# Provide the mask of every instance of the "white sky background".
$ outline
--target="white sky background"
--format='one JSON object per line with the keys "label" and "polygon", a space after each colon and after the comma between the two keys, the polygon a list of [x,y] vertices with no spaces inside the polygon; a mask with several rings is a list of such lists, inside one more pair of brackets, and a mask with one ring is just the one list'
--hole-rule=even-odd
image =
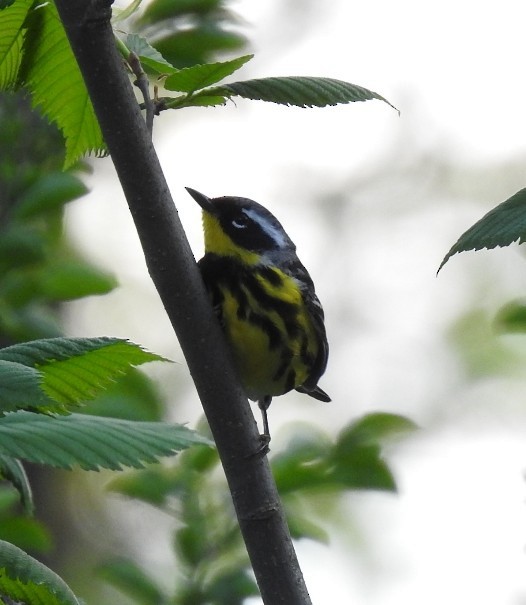
{"label": "white sky background", "polygon": [[[196,256],[201,255],[200,213],[182,187],[191,186],[209,195],[242,195],[263,202],[285,225],[315,281],[326,312],[332,349],[328,370],[320,384],[334,397],[327,406],[293,393],[273,403],[270,414],[276,452],[290,435],[285,425],[299,418],[333,432],[364,413],[377,410],[407,414],[423,427],[418,435],[387,450],[401,490],[398,496],[366,492],[347,497],[348,523],[328,548],[306,542],[297,547],[314,603],[355,603],[361,605],[435,604],[522,605],[526,604],[526,383],[515,365],[507,376],[491,374],[468,381],[446,333],[454,319],[476,307],[490,319],[505,301],[526,294],[526,266],[518,248],[454,256],[438,276],[434,277],[441,259],[460,234],[488,210],[526,185],[526,86],[524,77],[526,5],[522,2],[420,1],[251,2],[240,0],[233,5],[246,19],[256,58],[239,73],[239,79],[277,75],[325,75],[353,82],[382,94],[401,110],[401,116],[380,101],[326,109],[298,110],[241,101],[219,109],[196,109],[157,119],[155,136],[158,152]],[[124,336],[179,361],[181,365],[152,370],[178,395],[177,421],[194,420],[200,409],[185,366],[147,275],[130,219],[110,161],[96,161],[91,196],[73,205],[68,221],[83,250],[104,266],[111,264],[123,287],[111,295],[72,307],[71,333]],[[486,338],[472,345],[479,356],[499,346],[524,349],[522,338],[506,337],[496,344],[489,330]]]}

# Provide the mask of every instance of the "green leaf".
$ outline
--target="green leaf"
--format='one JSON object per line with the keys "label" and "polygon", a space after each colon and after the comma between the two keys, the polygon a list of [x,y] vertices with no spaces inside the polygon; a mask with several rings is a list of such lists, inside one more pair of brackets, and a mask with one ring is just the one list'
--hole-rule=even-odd
{"label": "green leaf", "polygon": [[52,416],[20,411],[0,418],[0,454],[36,463],[44,464],[59,468],[70,469],[76,465],[86,470],[98,470],[102,468],[114,470],[121,470],[123,466],[141,467],[146,463],[156,462],[161,456],[169,456],[195,444],[211,444],[208,440],[195,432],[183,426],[156,422],[138,422],[75,414],[67,416]]}
{"label": "green leaf", "polygon": [[128,559],[120,558],[106,563],[98,567],[97,574],[113,586],[129,596],[136,602],[142,605],[159,605],[163,603],[168,603],[169,599],[164,595],[154,580],[141,568],[134,562]]}
{"label": "green leaf", "polygon": [[247,569],[234,569],[234,570],[220,574],[212,580],[206,591],[209,597],[206,601],[220,605],[242,605],[249,597],[258,597],[260,594],[256,583]]}
{"label": "green leaf", "polygon": [[61,578],[47,567],[17,547],[5,541],[0,541],[0,593],[7,596],[14,601],[22,602],[26,605],[81,605],[71,590]]}
{"label": "green leaf", "polygon": [[175,544],[177,557],[187,565],[193,567],[197,567],[201,561],[205,558],[210,551],[210,538],[204,530],[204,524],[200,523],[195,517],[194,522],[181,527],[176,531],[175,538]]}
{"label": "green leaf", "polygon": [[290,76],[292,77],[272,77],[225,84],[219,87],[207,90],[208,94],[218,94],[228,96],[238,96],[249,99],[266,101],[290,106],[307,107],[322,107],[376,99],[384,102],[396,109],[392,104],[379,94],[362,87],[346,82],[330,78]]}
{"label": "green leaf", "polygon": [[10,361],[38,369],[42,376],[42,388],[45,394],[55,402],[65,405],[77,404],[84,400],[93,398],[101,392],[119,376],[123,374],[132,366],[136,366],[151,361],[164,360],[160,356],[144,351],[138,346],[128,341],[114,338],[56,338],[27,342],[0,349],[0,360]]}
{"label": "green leaf", "polygon": [[53,547],[53,541],[49,532],[43,524],[35,519],[30,517],[17,515],[7,517],[0,519],[0,539],[15,545],[24,550],[28,550],[32,552],[49,553]]}
{"label": "green leaf", "polygon": [[500,309],[495,318],[495,324],[498,330],[507,333],[526,333],[526,303],[523,301],[514,301],[507,304]]}
{"label": "green leaf", "polygon": [[142,421],[158,421],[164,417],[164,402],[155,385],[146,375],[135,368],[131,368],[127,373],[114,384],[109,387],[89,404],[89,413],[94,415]]}
{"label": "green leaf", "polygon": [[110,481],[107,488],[111,491],[146,502],[155,506],[161,507],[176,494],[182,492],[186,494],[193,488],[188,485],[192,482],[190,477],[197,477],[201,480],[217,466],[218,462],[217,450],[209,447],[192,447],[180,456],[176,467],[161,465],[155,465],[139,471],[132,471],[124,474],[120,474]]}
{"label": "green leaf", "polygon": [[168,496],[173,495],[175,482],[173,470],[162,465],[156,465],[139,471],[134,471],[119,475],[112,479],[107,486],[107,490],[160,507],[166,503]]}
{"label": "green leaf", "polygon": [[125,44],[130,52],[134,52],[139,58],[143,66],[148,67],[159,74],[170,74],[178,71],[167,61],[166,61],[160,52],[150,45],[146,39],[136,34],[130,34],[126,37]]}
{"label": "green leaf", "polygon": [[416,425],[410,420],[401,416],[384,413],[373,413],[365,416],[344,429],[338,437],[333,451],[330,456],[331,463],[329,467],[332,480],[353,489],[377,489],[389,491],[396,491],[396,484],[394,478],[387,464],[382,458],[381,446],[388,440],[405,435],[416,430]]}
{"label": "green leaf", "polygon": [[1,414],[21,408],[30,408],[35,409],[41,407],[48,409],[54,402],[43,392],[42,387],[43,379],[42,375],[37,369],[15,362],[0,359],[0,412]]}
{"label": "green leaf", "polygon": [[41,233],[34,229],[25,225],[18,225],[13,223],[5,230],[0,232],[0,268],[7,268],[12,269],[35,263],[42,260],[45,255],[45,248],[44,239]]}
{"label": "green leaf", "polygon": [[216,83],[238,70],[248,61],[253,58],[253,55],[246,55],[232,60],[210,64],[197,65],[187,68],[182,69],[167,78],[164,83],[164,87],[169,90],[191,93]]}
{"label": "green leaf", "polygon": [[377,413],[368,415],[352,423],[342,431],[333,445],[323,433],[313,433],[294,440],[287,449],[272,460],[272,468],[280,494],[287,494],[305,490],[320,490],[367,489],[396,490],[396,485],[390,469],[382,458],[382,447],[385,441],[408,433],[415,430],[415,424],[406,418],[390,414]]}
{"label": "green leaf", "polygon": [[[246,38],[230,29],[226,30],[217,21],[209,20],[196,27],[172,30],[167,36],[155,41],[155,46],[172,65],[182,68],[198,64],[206,64],[211,56],[215,56],[221,52],[237,52],[246,46]],[[170,0],[166,3],[174,5]]]}
{"label": "green leaf", "polygon": [[37,4],[27,21],[28,29],[21,72],[22,80],[30,92],[34,106],[41,109],[42,113],[59,127],[65,137],[66,145],[65,169],[71,166],[82,156],[91,153],[102,154],[105,150],[102,134],[82,77],[53,2]]}
{"label": "green leaf", "polygon": [[40,292],[50,300],[62,301],[71,300],[93,295],[102,295],[110,292],[119,284],[113,276],[93,266],[81,261],[67,261],[67,260],[48,265],[39,271],[37,280]]}
{"label": "green leaf", "polygon": [[452,247],[446,255],[440,265],[438,271],[443,267],[450,257],[457,253],[470,250],[489,249],[507,246],[516,241],[520,244],[526,242],[526,187],[490,211],[465,232]]}
{"label": "green leaf", "polygon": [[31,488],[24,468],[19,460],[12,458],[8,456],[0,455],[0,476],[11,483],[19,493],[23,508],[28,515],[33,515],[34,511],[34,505]]}
{"label": "green leaf", "polygon": [[13,514],[12,510],[18,503],[20,499],[19,493],[11,486],[4,485],[0,484],[0,517],[9,517]]}
{"label": "green leaf", "polygon": [[384,413],[372,413],[364,416],[351,424],[342,431],[338,438],[336,446],[340,452],[346,450],[353,449],[359,446],[378,446],[383,444],[387,440],[404,436],[414,431],[418,428],[416,424],[408,418],[394,414]]}
{"label": "green leaf", "polygon": [[396,491],[396,482],[387,464],[381,457],[380,447],[376,446],[367,446],[341,452],[333,457],[337,463],[331,471],[331,478],[337,484],[343,485],[350,489],[371,489],[389,491]]}
{"label": "green leaf", "polygon": [[6,90],[15,88],[17,81],[18,73],[22,59],[22,50],[24,42],[25,33],[24,24],[28,13],[35,0],[18,0],[0,12],[0,90]]}
{"label": "green leaf", "polygon": [[19,218],[27,218],[44,213],[57,208],[86,194],[88,190],[81,180],[69,173],[65,172],[56,172],[42,176],[26,191],[17,204],[15,208],[14,215]]}
{"label": "green leaf", "polygon": [[280,494],[294,493],[303,490],[310,490],[320,488],[327,488],[332,482],[328,475],[326,461],[332,449],[333,445],[325,433],[311,429],[306,434],[299,431],[287,446],[286,450],[273,457],[271,461],[272,469]]}

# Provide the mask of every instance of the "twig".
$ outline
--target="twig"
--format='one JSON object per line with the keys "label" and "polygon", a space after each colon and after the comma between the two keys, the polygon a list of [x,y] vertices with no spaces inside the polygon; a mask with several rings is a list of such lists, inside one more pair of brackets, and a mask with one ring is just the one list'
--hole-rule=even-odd
{"label": "twig", "polygon": [[127,61],[129,65],[136,77],[134,85],[138,87],[142,94],[144,101],[143,107],[146,109],[146,117],[145,119],[147,128],[151,137],[153,133],[153,124],[155,112],[155,106],[150,96],[149,87],[149,80],[136,53],[132,51],[129,54]]}

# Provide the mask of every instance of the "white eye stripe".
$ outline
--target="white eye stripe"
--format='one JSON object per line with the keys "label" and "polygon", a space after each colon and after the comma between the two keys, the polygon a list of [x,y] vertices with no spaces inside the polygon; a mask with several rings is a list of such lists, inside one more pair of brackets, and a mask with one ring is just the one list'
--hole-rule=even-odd
{"label": "white eye stripe", "polygon": [[286,236],[282,230],[278,226],[274,225],[264,216],[250,208],[241,211],[251,220],[255,223],[257,223],[267,236],[268,236],[273,240],[278,248],[283,248],[287,247],[288,243]]}

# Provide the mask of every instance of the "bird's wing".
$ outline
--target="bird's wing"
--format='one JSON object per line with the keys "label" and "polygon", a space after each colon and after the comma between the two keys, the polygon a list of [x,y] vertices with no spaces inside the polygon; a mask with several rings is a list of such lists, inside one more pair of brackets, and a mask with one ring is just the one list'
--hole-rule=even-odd
{"label": "bird's wing", "polygon": [[[324,320],[324,312],[321,304],[315,292],[314,284],[307,270],[296,256],[288,261],[282,268],[287,274],[296,279],[300,286],[304,302],[314,326],[318,341],[318,352],[309,376],[302,386],[305,392],[316,391],[318,381],[325,371],[327,365],[329,350]],[[320,396],[324,396],[329,400],[328,396],[319,389],[321,391]]]}

